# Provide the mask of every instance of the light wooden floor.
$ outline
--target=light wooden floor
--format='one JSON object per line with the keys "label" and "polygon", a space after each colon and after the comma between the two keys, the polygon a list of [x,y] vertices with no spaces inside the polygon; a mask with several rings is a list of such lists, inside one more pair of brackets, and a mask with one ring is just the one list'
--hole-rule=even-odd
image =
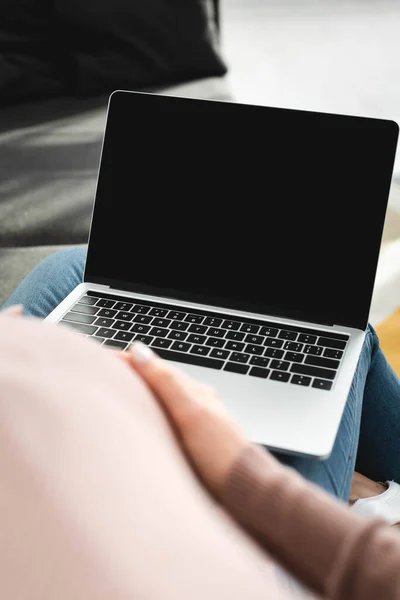
{"label": "light wooden floor", "polygon": [[380,338],[381,346],[389,362],[400,378],[400,308],[394,314],[385,321],[377,328],[377,332]]}

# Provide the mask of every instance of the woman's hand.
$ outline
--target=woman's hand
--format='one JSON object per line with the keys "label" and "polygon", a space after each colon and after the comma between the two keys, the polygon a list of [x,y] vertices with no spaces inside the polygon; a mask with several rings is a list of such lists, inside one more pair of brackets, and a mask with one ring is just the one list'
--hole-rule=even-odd
{"label": "woman's hand", "polygon": [[248,442],[235,423],[230,419],[214,389],[195,380],[168,362],[161,359],[147,347],[140,343],[134,343],[130,353],[120,353],[119,356],[129,364],[145,381],[157,397],[169,416],[186,453],[209,490],[217,497],[221,495],[226,479],[234,463]]}
{"label": "woman's hand", "polygon": [[23,315],[23,306],[21,305],[13,305],[1,311],[0,312],[0,316],[8,317],[21,316]]}

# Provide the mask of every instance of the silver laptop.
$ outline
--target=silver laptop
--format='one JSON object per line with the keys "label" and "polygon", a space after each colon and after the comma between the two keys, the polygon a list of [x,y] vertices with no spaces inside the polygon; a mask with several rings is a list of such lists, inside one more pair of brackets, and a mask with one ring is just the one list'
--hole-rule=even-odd
{"label": "silver laptop", "polygon": [[277,450],[322,458],[330,455],[365,337],[399,129],[393,121],[118,91],[110,97],[84,280],[46,319],[61,323],[102,346],[126,351],[135,339],[151,346],[161,357],[177,363],[191,375],[216,387],[231,413],[251,440]]}

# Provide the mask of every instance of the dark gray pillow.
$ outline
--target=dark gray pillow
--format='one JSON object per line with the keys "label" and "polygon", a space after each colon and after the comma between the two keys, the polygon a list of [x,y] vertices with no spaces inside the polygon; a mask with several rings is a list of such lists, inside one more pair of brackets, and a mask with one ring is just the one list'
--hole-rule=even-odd
{"label": "dark gray pillow", "polygon": [[0,101],[64,94],[89,95],[111,92],[115,89],[147,89],[206,76],[224,75],[226,68],[218,52],[216,0],[1,0],[0,5]]}
{"label": "dark gray pillow", "polygon": [[58,45],[56,32],[53,23],[53,0],[0,0],[0,103],[17,99],[28,99],[39,96],[49,96],[63,93],[66,88],[64,64],[62,47]]}

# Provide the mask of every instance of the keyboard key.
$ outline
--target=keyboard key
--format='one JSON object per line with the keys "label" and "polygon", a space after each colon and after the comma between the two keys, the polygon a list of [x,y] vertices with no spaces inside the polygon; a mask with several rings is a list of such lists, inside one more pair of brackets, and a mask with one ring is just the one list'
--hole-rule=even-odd
{"label": "keyboard key", "polygon": [[98,317],[113,318],[114,318],[117,313],[117,310],[112,309],[108,309],[102,308],[104,309],[100,309],[97,315]]}
{"label": "keyboard key", "polygon": [[298,334],[296,332],[285,330],[281,330],[278,335],[278,338],[282,339],[291,340],[293,341],[296,340]]}
{"label": "keyboard key", "polygon": [[122,302],[117,302],[114,307],[115,310],[126,312],[129,312],[133,306],[133,304],[132,303]]}
{"label": "keyboard key", "polygon": [[236,331],[228,331],[226,335],[226,339],[232,340],[235,341],[241,341],[244,339],[245,335],[244,333]]}
{"label": "keyboard key", "polygon": [[191,345],[187,343],[183,342],[175,341],[172,346],[171,349],[183,352],[188,352],[191,347]]}
{"label": "keyboard key", "polygon": [[279,330],[274,328],[268,327],[262,327],[259,333],[264,336],[275,337],[277,336]]}
{"label": "keyboard key", "polygon": [[157,327],[152,327],[151,330],[149,326],[147,326],[150,331],[149,330],[149,334],[154,336],[161,337],[165,337],[168,335],[169,331],[168,329]]}
{"label": "keyboard key", "polygon": [[216,328],[209,328],[206,335],[214,337],[222,338],[224,337],[226,332],[224,329]]}
{"label": "keyboard key", "polygon": [[315,367],[310,365],[292,363],[290,370],[292,373],[296,373],[306,375],[313,377],[323,378],[327,379],[332,380],[336,377],[336,371],[332,370],[324,369],[319,367]]}
{"label": "keyboard key", "polygon": [[202,335],[190,334],[188,338],[187,339],[188,342],[196,344],[204,344],[207,338],[207,337]]}
{"label": "keyboard key", "polygon": [[323,348],[319,346],[311,345],[306,345],[303,350],[304,353],[307,354],[318,355],[318,356],[322,354],[323,350]]}
{"label": "keyboard key", "polygon": [[191,324],[188,330],[188,331],[193,333],[196,334],[205,334],[208,328],[209,327],[207,327],[203,325]]}
{"label": "keyboard key", "polygon": [[256,325],[244,323],[241,327],[240,330],[246,333],[253,334],[257,334],[260,328],[260,326],[258,325]]}
{"label": "keyboard key", "polygon": [[99,307],[91,306],[84,304],[77,303],[74,307],[70,308],[72,312],[76,312],[84,314],[93,315],[97,315],[95,314],[99,311]]}
{"label": "keyboard key", "polygon": [[320,337],[317,342],[319,346],[327,347],[332,348],[343,350],[346,346],[346,342],[344,341],[334,339],[325,337]]}
{"label": "keyboard key", "polygon": [[264,340],[264,339],[262,336],[258,335],[247,334],[244,341],[248,343],[259,345],[263,344]]}
{"label": "keyboard key", "polygon": [[138,323],[134,323],[131,328],[131,331],[134,332],[143,334],[147,334],[151,328],[149,325],[146,325]]}
{"label": "keyboard key", "polygon": [[284,382],[288,382],[290,377],[290,374],[286,372],[278,371],[272,371],[270,378],[271,380]]}
{"label": "keyboard key", "polygon": [[249,366],[243,364],[232,362],[227,362],[224,367],[224,370],[227,371],[241,374],[245,374],[249,371]]}
{"label": "keyboard key", "polygon": [[72,322],[87,324],[91,324],[97,319],[95,318],[97,317],[88,315],[71,312],[68,312],[63,318],[63,320],[74,321]]}
{"label": "keyboard key", "polygon": [[312,387],[325,390],[330,390],[332,386],[332,382],[321,379],[314,379],[312,386]]}
{"label": "keyboard key", "polygon": [[177,311],[169,311],[168,315],[167,313],[167,318],[175,320],[184,320],[186,313],[184,313]]}
{"label": "keyboard key", "polygon": [[144,344],[149,345],[151,344],[154,339],[153,337],[146,335],[141,334],[137,334],[134,339],[134,341],[138,341]]}
{"label": "keyboard key", "polygon": [[311,382],[311,377],[309,377],[302,375],[293,375],[290,381],[293,384],[305,386],[309,386]]}
{"label": "keyboard key", "polygon": [[216,369],[222,369],[223,361],[215,359],[208,357],[199,356],[194,354],[188,353],[177,352],[161,348],[155,350],[160,357],[164,359],[189,364]]}
{"label": "keyboard key", "polygon": [[234,352],[231,354],[230,361],[235,362],[243,363],[247,363],[251,355],[238,352]]}
{"label": "keyboard key", "polygon": [[343,355],[343,351],[339,350],[329,349],[331,348],[325,348],[323,355],[325,357],[339,360],[341,359]]}
{"label": "keyboard key", "polygon": [[165,328],[169,327],[172,321],[170,319],[160,318],[154,318],[151,324],[154,326]]}
{"label": "keyboard key", "polygon": [[262,355],[264,350],[264,347],[257,345],[251,344],[247,344],[245,349],[245,353],[246,352],[253,354]]}
{"label": "keyboard key", "polygon": [[162,318],[166,316],[168,312],[168,309],[156,308],[152,308],[148,314],[154,317],[160,317]]}
{"label": "keyboard key", "polygon": [[301,352],[303,349],[303,344],[296,342],[289,341],[285,343],[284,348],[285,350],[289,350],[295,352]]}
{"label": "keyboard key", "polygon": [[115,304],[115,301],[103,299],[101,299],[97,301],[96,306],[106,308],[113,308]]}
{"label": "keyboard key", "polygon": [[250,376],[254,376],[262,378],[267,378],[270,372],[270,369],[261,368],[256,366],[254,367],[252,367],[249,373]]}
{"label": "keyboard key", "polygon": [[179,321],[172,321],[170,325],[170,329],[176,330],[185,331],[188,329],[189,325],[190,324],[185,322]]}
{"label": "keyboard key", "polygon": [[134,315],[133,314],[128,312],[121,311],[117,313],[116,318],[117,320],[132,321],[132,320],[134,317]]}
{"label": "keyboard key", "polygon": [[220,327],[223,321],[223,319],[212,317],[207,317],[204,321],[204,325],[215,327]]}
{"label": "keyboard key", "polygon": [[176,340],[183,341],[187,338],[188,334],[188,333],[180,331],[170,331],[168,338]]}
{"label": "keyboard key", "polygon": [[115,323],[114,319],[101,318],[97,318],[95,322],[93,324],[99,327],[106,327],[108,328],[113,327],[114,323]]}
{"label": "keyboard key", "polygon": [[204,316],[198,315],[190,314],[186,316],[185,321],[192,323],[199,324],[203,322],[204,318]]}
{"label": "keyboard key", "polygon": [[101,328],[99,328],[95,335],[99,337],[108,338],[112,338],[116,332],[115,329]]}
{"label": "keyboard key", "polygon": [[267,337],[265,340],[264,345],[269,347],[276,348],[281,348],[284,342],[283,340]]}
{"label": "keyboard key", "polygon": [[117,349],[124,350],[127,346],[129,344],[119,341],[114,340],[116,339],[109,339],[105,341],[104,346],[112,347]]}
{"label": "keyboard key", "polygon": [[267,347],[263,355],[271,358],[281,359],[283,357],[284,353],[282,350],[271,347]]}
{"label": "keyboard key", "polygon": [[272,360],[271,364],[271,368],[282,371],[287,371],[290,366],[290,363],[286,361],[274,360]]}
{"label": "keyboard key", "polygon": [[120,331],[115,335],[114,339],[118,340],[129,343],[134,338],[134,334],[129,332],[124,331]]}
{"label": "keyboard key", "polygon": [[[206,356],[210,353],[211,349],[211,348],[205,346],[199,345],[195,345],[191,348],[190,352],[194,354],[205,356]],[[215,351],[216,350],[212,351],[215,352]]]}
{"label": "keyboard key", "polygon": [[241,324],[242,323],[232,320],[224,320],[221,326],[223,328],[231,330],[237,330],[240,328]]}
{"label": "keyboard key", "polygon": [[206,345],[214,347],[220,348],[224,347],[225,343],[225,340],[218,338],[209,337],[205,343]]}
{"label": "keyboard key", "polygon": [[139,305],[135,305],[131,308],[131,312],[141,314],[146,314],[150,311],[151,307],[137,304]]}
{"label": "keyboard key", "polygon": [[270,359],[264,357],[256,356],[252,356],[250,362],[251,365],[255,365],[264,368],[268,366],[270,362]]}
{"label": "keyboard key", "polygon": [[173,342],[173,341],[168,339],[162,338],[156,337],[158,338],[155,338],[151,345],[155,347],[164,348],[169,348]]}
{"label": "keyboard key", "polygon": [[244,349],[245,345],[245,344],[241,342],[229,341],[228,341],[225,346],[226,349],[229,350],[237,351],[241,351]]}
{"label": "keyboard key", "polygon": [[291,352],[289,351],[285,353],[285,360],[291,361],[294,362],[299,362],[297,363],[303,362],[304,356],[303,354],[295,352]]}
{"label": "keyboard key", "polygon": [[339,365],[340,365],[340,361],[327,358],[323,357],[308,355],[305,360],[305,364],[309,364],[311,365],[324,367],[334,369],[338,369]]}
{"label": "keyboard key", "polygon": [[133,319],[133,321],[138,323],[147,324],[151,323],[152,319],[152,317],[140,314],[137,314]]}
{"label": "keyboard key", "polygon": [[299,334],[298,341],[307,344],[315,344],[317,339],[317,337],[316,335],[304,334]]}
{"label": "keyboard key", "polygon": [[207,346],[211,346],[214,348],[223,348],[225,345],[225,340],[221,340],[221,338],[207,338],[206,344]]}
{"label": "keyboard key", "polygon": [[82,296],[84,297],[80,298],[79,303],[83,303],[89,305],[93,305],[97,303],[98,298],[91,297],[87,296]]}
{"label": "keyboard key", "polygon": [[131,329],[132,325],[132,323],[127,321],[116,321],[113,326],[113,328],[127,331]]}
{"label": "keyboard key", "polygon": [[90,336],[94,334],[97,328],[92,326],[87,325],[73,322],[65,321],[61,321],[60,324],[65,325],[66,325],[75,331],[82,334]]}
{"label": "keyboard key", "polygon": [[229,357],[230,353],[230,352],[226,350],[222,350],[217,348],[215,348],[211,351],[211,355],[210,356],[224,360],[225,360]]}

